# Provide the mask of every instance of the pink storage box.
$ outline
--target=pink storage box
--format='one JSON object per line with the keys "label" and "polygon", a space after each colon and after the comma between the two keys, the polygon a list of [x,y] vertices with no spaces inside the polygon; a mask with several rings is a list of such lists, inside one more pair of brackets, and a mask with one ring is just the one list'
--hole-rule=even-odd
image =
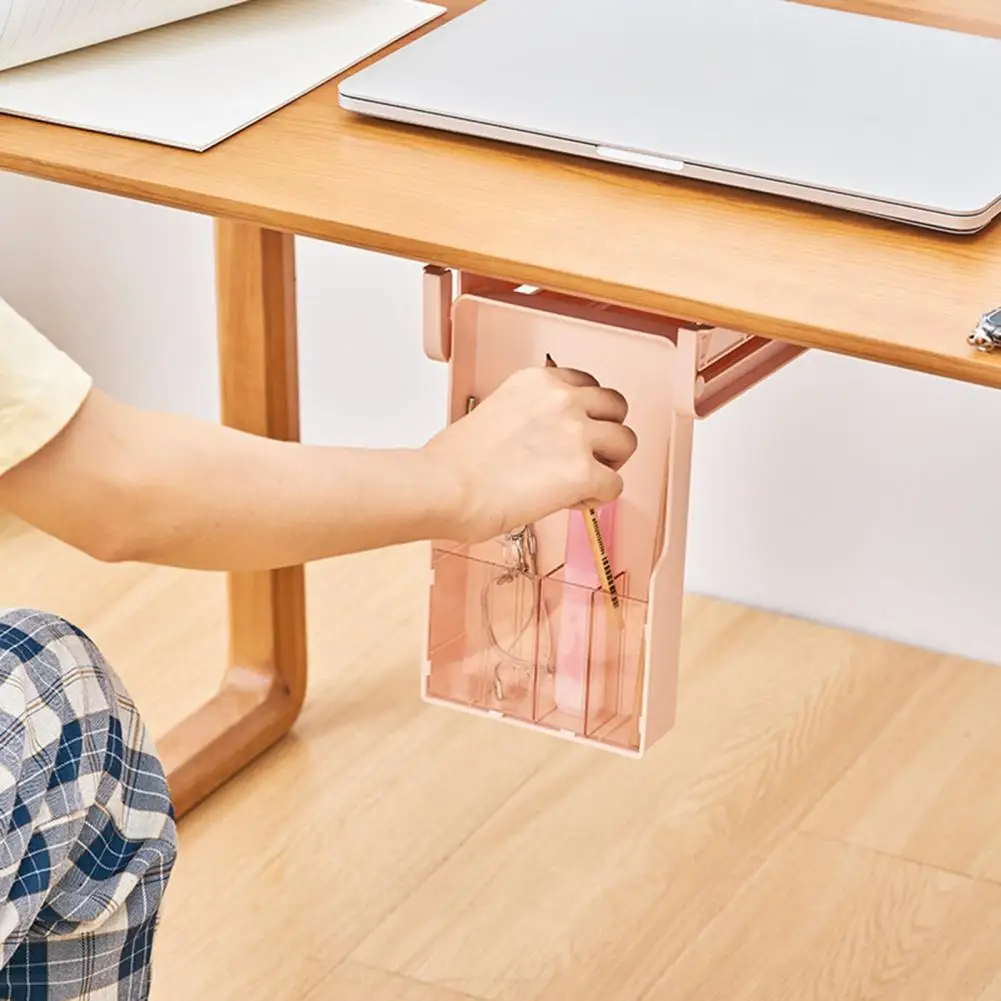
{"label": "pink storage box", "polygon": [[624,491],[613,509],[599,512],[620,597],[616,610],[583,557],[581,512],[561,512],[531,527],[528,536],[463,547],[444,542],[434,544],[422,689],[424,700],[530,727],[637,757],[670,730],[675,718],[693,425],[800,354],[802,349],[778,342],[682,323],[673,319],[461,273],[455,299],[452,272],[433,266],[425,269],[424,340],[426,354],[450,366],[448,421],[457,420],[519,368],[544,365],[547,352],[563,366],[582,369],[624,393],[630,405],[629,422],[639,437],[637,452],[623,470]]}

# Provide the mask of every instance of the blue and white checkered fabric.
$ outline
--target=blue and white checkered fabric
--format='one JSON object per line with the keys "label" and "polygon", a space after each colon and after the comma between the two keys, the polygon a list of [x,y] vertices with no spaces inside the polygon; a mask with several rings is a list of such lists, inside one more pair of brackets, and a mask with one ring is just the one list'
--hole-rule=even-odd
{"label": "blue and white checkered fabric", "polygon": [[0,614],[0,998],[4,1001],[145,1001],[149,993],[151,948],[162,898],[176,855],[176,835],[169,793],[161,765],[130,697],[89,639],[62,619],[38,612],[18,610]]}

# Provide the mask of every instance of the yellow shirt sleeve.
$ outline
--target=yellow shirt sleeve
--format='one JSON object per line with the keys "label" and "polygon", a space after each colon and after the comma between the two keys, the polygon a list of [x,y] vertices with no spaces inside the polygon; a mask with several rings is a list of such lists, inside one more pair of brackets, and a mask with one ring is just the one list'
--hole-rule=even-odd
{"label": "yellow shirt sleeve", "polygon": [[44,337],[0,299],[0,475],[37,452],[57,435],[75,415],[91,389],[92,380],[76,363]]}

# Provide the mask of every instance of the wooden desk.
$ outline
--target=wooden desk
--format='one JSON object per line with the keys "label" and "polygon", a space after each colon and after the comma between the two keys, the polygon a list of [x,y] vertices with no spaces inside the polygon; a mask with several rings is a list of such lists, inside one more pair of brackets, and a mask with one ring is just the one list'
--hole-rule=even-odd
{"label": "wooden desk", "polygon": [[[976,353],[964,338],[980,313],[1001,303],[1001,224],[975,237],[944,236],[790,202],[546,154],[353,118],[338,109],[336,85],[330,83],[204,155],[0,117],[0,168],[216,216],[223,419],[250,432],[291,439],[298,436],[293,234],[301,234],[627,305],[985,385],[1001,386],[1001,358]],[[306,679],[304,590],[302,568],[230,576],[231,659],[220,694],[160,742],[181,814],[290,728],[302,704]],[[990,0],[852,0],[864,12],[1001,35],[1001,13]],[[451,13],[469,8],[476,0],[451,0]]]}

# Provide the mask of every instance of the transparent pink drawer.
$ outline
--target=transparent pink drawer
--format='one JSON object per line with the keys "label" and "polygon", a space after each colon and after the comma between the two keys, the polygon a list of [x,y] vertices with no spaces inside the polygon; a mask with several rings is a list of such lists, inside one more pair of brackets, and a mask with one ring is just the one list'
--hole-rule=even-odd
{"label": "transparent pink drawer", "polygon": [[[433,559],[433,580],[425,696],[440,702],[474,709],[579,738],[593,739],[626,750],[638,749],[642,694],[641,673],[647,607],[645,602],[623,596],[618,609],[612,608],[605,591],[565,582],[559,569],[544,576],[512,572],[509,567],[453,551],[436,550]],[[625,574],[617,576],[620,594],[624,592]]]}
{"label": "transparent pink drawer", "polygon": [[424,350],[450,367],[448,421],[458,420],[517,369],[544,364],[549,353],[563,366],[585,370],[626,395],[638,451],[623,470],[624,490],[614,507],[601,512],[618,602],[600,587],[591,560],[582,560],[583,514],[563,511],[527,528],[518,536],[466,548],[442,542],[434,545],[422,695],[426,700],[638,756],[672,728],[675,717],[693,424],[801,353],[799,347],[681,323],[671,319],[464,274],[460,275],[460,296],[453,298],[452,272],[430,266],[425,273]]}

